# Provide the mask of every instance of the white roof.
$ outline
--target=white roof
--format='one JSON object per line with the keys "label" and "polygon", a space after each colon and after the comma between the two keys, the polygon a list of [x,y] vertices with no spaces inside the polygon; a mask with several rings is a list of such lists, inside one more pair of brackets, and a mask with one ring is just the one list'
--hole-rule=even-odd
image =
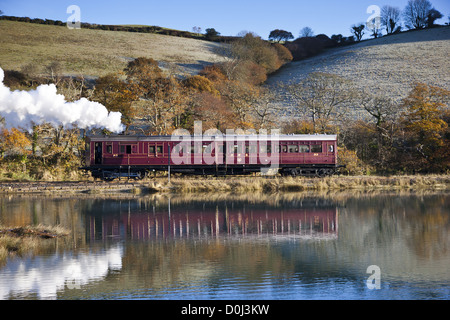
{"label": "white roof", "polygon": [[123,135],[115,136],[102,136],[88,137],[93,141],[120,141],[124,142],[133,141],[185,141],[189,140],[193,141],[197,140],[210,141],[260,141],[265,141],[274,139],[280,141],[337,141],[337,135],[313,134],[315,135],[292,135],[216,135],[210,136],[206,135],[196,136],[130,136]]}

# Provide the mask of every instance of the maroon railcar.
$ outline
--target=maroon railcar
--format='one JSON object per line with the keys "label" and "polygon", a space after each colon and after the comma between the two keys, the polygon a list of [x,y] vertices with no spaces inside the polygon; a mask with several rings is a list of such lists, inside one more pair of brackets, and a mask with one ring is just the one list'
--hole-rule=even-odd
{"label": "maroon railcar", "polygon": [[93,176],[109,180],[122,177],[135,178],[139,179],[145,177],[149,172],[160,171],[168,171],[175,173],[213,175],[239,175],[260,172],[287,175],[309,175],[322,176],[334,174],[338,168],[337,161],[337,135],[279,135],[275,136],[245,135],[225,135],[221,136],[104,136],[86,137],[86,169],[92,172]]}

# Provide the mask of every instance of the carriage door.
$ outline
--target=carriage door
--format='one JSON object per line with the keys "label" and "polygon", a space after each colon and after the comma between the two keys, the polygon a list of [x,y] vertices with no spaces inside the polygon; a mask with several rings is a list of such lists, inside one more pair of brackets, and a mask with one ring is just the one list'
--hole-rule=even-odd
{"label": "carriage door", "polygon": [[335,164],[336,160],[335,157],[336,147],[334,142],[329,142],[327,145],[327,162],[334,164]]}
{"label": "carriage door", "polygon": [[102,142],[96,142],[95,145],[94,156],[94,160],[96,165],[101,165],[103,161],[103,146]]}

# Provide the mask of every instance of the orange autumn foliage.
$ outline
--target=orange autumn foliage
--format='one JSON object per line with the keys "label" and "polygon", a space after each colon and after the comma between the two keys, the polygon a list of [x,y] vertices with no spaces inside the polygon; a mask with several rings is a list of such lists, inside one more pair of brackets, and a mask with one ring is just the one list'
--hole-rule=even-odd
{"label": "orange autumn foliage", "polygon": [[16,128],[9,129],[11,130],[5,129],[0,130],[0,155],[4,155],[6,153],[10,155],[26,155],[31,152],[28,150],[32,144],[25,134]]}

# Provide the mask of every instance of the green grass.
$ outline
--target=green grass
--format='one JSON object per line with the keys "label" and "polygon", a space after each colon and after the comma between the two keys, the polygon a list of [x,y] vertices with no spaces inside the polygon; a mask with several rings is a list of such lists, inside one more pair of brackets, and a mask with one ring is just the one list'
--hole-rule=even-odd
{"label": "green grass", "polygon": [[217,60],[218,56],[212,52],[213,48],[221,45],[193,39],[151,34],[83,29],[73,30],[63,27],[2,20],[0,24],[0,65],[1,69],[20,70],[29,65],[34,65],[36,74],[44,74],[46,66],[53,62],[59,62],[63,73],[71,75],[99,76],[122,71],[130,59],[141,57],[148,57],[160,61],[178,63],[195,64],[199,61],[212,62]]}

